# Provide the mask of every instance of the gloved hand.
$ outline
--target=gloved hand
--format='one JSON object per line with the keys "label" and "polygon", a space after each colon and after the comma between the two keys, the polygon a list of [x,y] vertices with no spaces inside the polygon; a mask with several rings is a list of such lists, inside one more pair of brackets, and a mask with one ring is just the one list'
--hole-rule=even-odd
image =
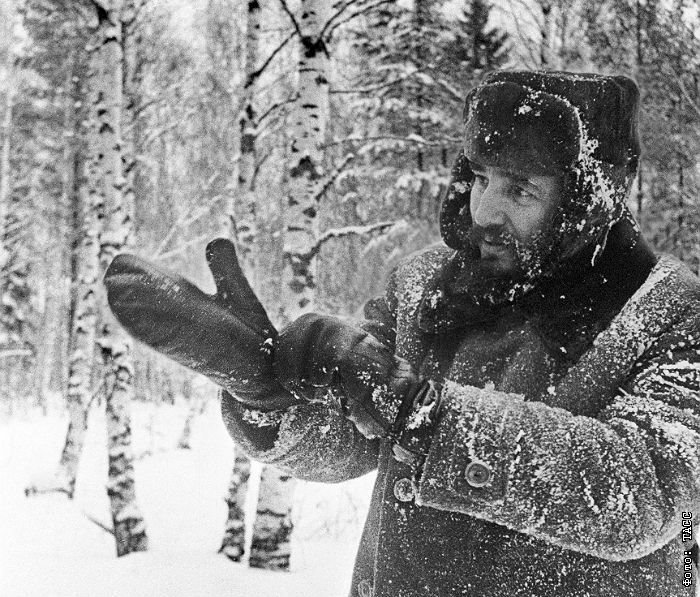
{"label": "gloved hand", "polygon": [[274,357],[274,369],[283,386],[308,400],[313,399],[316,388],[334,388],[340,390],[340,400],[345,416],[353,422],[361,433],[369,438],[393,436],[404,404],[409,408],[418,385],[416,376],[410,364],[370,335],[331,316],[325,316],[311,313],[304,315],[285,328],[280,334]]}
{"label": "gloved hand", "polygon": [[117,256],[107,270],[105,277],[109,304],[116,317],[131,335],[163,354],[210,379],[247,405],[262,410],[285,408],[297,401],[277,380],[272,369],[272,354],[277,338],[277,332],[240,269],[233,244],[225,239],[216,239],[207,246],[206,257],[217,288],[215,296],[206,294],[184,278],[161,269],[135,256],[124,254]]}
{"label": "gloved hand", "polygon": [[412,392],[413,398],[410,405],[405,405],[400,419],[397,423],[395,440],[392,449],[395,458],[400,461],[411,466],[418,475],[420,475],[423,464],[430,448],[440,412],[441,404],[442,385],[429,380],[425,380],[418,385],[416,392]]}

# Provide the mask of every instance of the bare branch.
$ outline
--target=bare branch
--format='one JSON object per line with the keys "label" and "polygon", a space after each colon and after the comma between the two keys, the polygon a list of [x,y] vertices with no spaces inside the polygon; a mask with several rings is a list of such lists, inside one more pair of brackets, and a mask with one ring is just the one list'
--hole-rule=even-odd
{"label": "bare branch", "polygon": [[104,531],[109,534],[113,536],[115,535],[114,530],[103,523],[97,519],[88,514],[87,512],[83,511],[83,513],[86,517],[89,520],[95,524]]}
{"label": "bare branch", "polygon": [[700,118],[700,107],[696,101],[689,93],[681,77],[671,64],[665,64],[671,71],[673,79],[678,86],[681,92],[692,108]]}
{"label": "bare branch", "polygon": [[440,78],[436,78],[426,73],[421,73],[421,76],[428,78],[434,83],[445,91],[454,99],[460,103],[464,101],[465,96],[457,90],[445,80]]}
{"label": "bare branch", "polygon": [[282,41],[270,54],[263,64],[256,70],[250,73],[244,85],[245,89],[249,88],[264,72],[278,53],[284,48],[286,44],[298,34],[298,30],[295,30]]}
{"label": "bare branch", "polygon": [[326,22],[321,30],[319,34],[319,38],[323,38],[326,32],[332,24],[334,20],[338,18],[351,6],[364,0],[347,0],[346,2],[342,3],[340,7]]}
{"label": "bare branch", "polygon": [[294,27],[297,34],[301,37],[303,36],[301,29],[294,15],[289,8],[285,0],[279,0],[282,7],[285,12],[289,17]]}
{"label": "bare branch", "polygon": [[270,114],[281,107],[290,103],[294,103],[298,98],[298,94],[296,92],[294,95],[286,100],[281,101],[275,103],[266,110],[256,121],[256,126],[260,125]]}
{"label": "bare branch", "polygon": [[131,109],[132,114],[136,117],[142,114],[149,108],[165,101],[165,98],[157,96],[143,102]]}
{"label": "bare branch", "polygon": [[251,178],[250,185],[250,189],[253,190],[255,189],[256,181],[259,173],[262,167],[271,155],[271,153],[266,153],[255,165],[253,173]]}
{"label": "bare branch", "polygon": [[341,26],[356,18],[362,14],[367,13],[376,8],[384,4],[389,4],[394,2],[396,0],[381,0],[373,4],[368,6],[360,10],[358,10],[349,15],[344,19],[337,21],[333,26],[329,28],[326,34],[326,38],[329,39],[332,37],[334,32]]}
{"label": "bare branch", "polygon": [[177,256],[183,252],[184,250],[193,245],[204,241],[210,238],[211,234],[208,233],[194,238],[182,244],[176,248],[170,251],[163,253],[152,258],[152,259],[163,260],[169,259]]}
{"label": "bare branch", "polygon": [[[540,64],[537,55],[533,50],[532,45],[534,43],[531,37],[523,32],[523,28],[521,26],[521,19],[519,14],[516,14],[513,0],[508,1],[508,7],[507,12],[511,17],[516,28],[517,36],[522,40],[523,44],[527,51],[532,62],[531,64],[527,65],[531,68],[537,68]],[[531,8],[527,7],[527,10],[531,12]],[[505,13],[507,9],[503,9]],[[535,24],[539,27],[538,23]]]}
{"label": "bare branch", "polygon": [[197,110],[196,108],[191,108],[183,114],[181,118],[172,120],[165,126],[150,133],[143,141],[144,148],[147,148],[153,142],[167,133],[183,125],[183,121],[196,114]]}
{"label": "bare branch", "polygon": [[[184,212],[173,224],[155,251],[156,258],[163,253],[162,252],[168,244],[178,229],[188,226],[197,220],[211,209],[211,205],[215,202],[213,201],[207,206],[203,206],[193,212]],[[205,184],[202,190],[204,193],[210,188],[213,183],[219,176],[219,172],[215,172]]]}

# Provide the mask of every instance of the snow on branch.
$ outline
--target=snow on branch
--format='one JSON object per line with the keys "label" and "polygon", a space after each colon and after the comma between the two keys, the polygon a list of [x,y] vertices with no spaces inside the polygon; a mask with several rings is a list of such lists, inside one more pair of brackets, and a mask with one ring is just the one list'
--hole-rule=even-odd
{"label": "snow on branch", "polygon": [[26,348],[18,348],[12,349],[0,350],[0,359],[16,357],[20,357],[29,356],[33,355],[33,350]]}
{"label": "snow on branch", "polygon": [[310,261],[320,252],[324,244],[333,239],[341,238],[349,236],[363,236],[377,232],[382,233],[401,223],[401,221],[387,221],[361,226],[350,226],[339,228],[333,228],[325,231],[317,240],[309,252],[304,255],[304,258]]}
{"label": "snow on branch", "polygon": [[687,100],[691,107],[696,113],[700,118],[700,106],[695,99],[691,97],[690,93],[688,92],[687,88],[682,79],[682,77],[674,68],[670,63],[665,65],[671,72],[671,76],[674,82],[678,85],[679,89],[686,100]]}
{"label": "snow on branch", "polygon": [[[435,141],[428,140],[423,137],[416,134],[411,134],[407,136],[389,135],[381,135],[361,137],[362,136],[349,136],[344,139],[337,140],[324,145],[324,148],[326,148],[347,143],[362,143],[368,146],[381,142],[403,143],[431,147],[443,147],[446,145],[458,144],[462,142],[462,138],[444,136]],[[366,147],[359,148],[359,153],[367,153]]]}
{"label": "snow on branch", "polygon": [[323,198],[330,187],[334,184],[338,177],[345,169],[348,164],[355,158],[355,154],[347,154],[329,176],[324,179],[320,184],[317,190],[314,194],[313,200],[318,202]]}
{"label": "snow on branch", "polygon": [[366,87],[345,89],[332,89],[328,92],[331,94],[351,94],[355,93],[360,94],[366,94],[375,92],[398,84],[403,82],[413,74],[409,73],[400,76],[390,81]]}
{"label": "snow on branch", "polygon": [[143,141],[143,146],[147,148],[156,140],[168,133],[183,126],[183,123],[198,112],[197,108],[194,107],[189,109],[179,118],[172,121],[160,128],[155,128],[147,135]]}

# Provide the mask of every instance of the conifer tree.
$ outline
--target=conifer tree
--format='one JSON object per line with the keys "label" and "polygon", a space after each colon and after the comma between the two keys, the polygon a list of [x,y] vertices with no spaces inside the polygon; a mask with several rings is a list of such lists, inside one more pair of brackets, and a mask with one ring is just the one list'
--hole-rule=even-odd
{"label": "conifer tree", "polygon": [[681,0],[671,3],[654,0],[609,0],[599,6],[591,6],[584,12],[587,37],[592,49],[592,60],[598,69],[631,75],[637,79],[641,90],[640,130],[643,150],[633,206],[645,234],[659,250],[673,253],[683,260],[695,271],[700,270],[700,219],[697,199],[700,185],[697,167],[697,156],[700,152],[700,86],[698,74],[700,67],[700,40],[697,35],[698,20],[689,9],[690,4]]}
{"label": "conifer tree", "polygon": [[351,139],[360,146],[357,150],[366,158],[360,167],[368,172],[381,169],[384,177],[393,180],[393,186],[382,190],[384,204],[403,204],[406,215],[420,221],[435,221],[440,197],[447,181],[452,160],[461,143],[459,132],[464,99],[467,91],[484,71],[501,66],[507,58],[507,35],[494,28],[487,28],[489,6],[482,2],[466,2],[458,19],[447,17],[440,0],[414,0],[410,11],[394,2],[384,5],[368,16],[366,25],[356,31],[354,46],[367,62],[348,87],[358,89],[354,107],[364,130],[353,132]]}

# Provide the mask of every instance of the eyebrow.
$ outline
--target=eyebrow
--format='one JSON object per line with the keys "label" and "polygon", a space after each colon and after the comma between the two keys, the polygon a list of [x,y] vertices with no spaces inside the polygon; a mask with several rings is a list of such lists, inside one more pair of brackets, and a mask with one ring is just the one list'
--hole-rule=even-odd
{"label": "eyebrow", "polygon": [[[523,183],[528,185],[540,191],[542,190],[538,185],[528,178],[528,177],[514,171],[506,170],[504,169],[505,172],[518,183]],[[473,172],[479,172],[477,173],[485,172],[486,167],[476,162],[470,160],[470,165]]]}

